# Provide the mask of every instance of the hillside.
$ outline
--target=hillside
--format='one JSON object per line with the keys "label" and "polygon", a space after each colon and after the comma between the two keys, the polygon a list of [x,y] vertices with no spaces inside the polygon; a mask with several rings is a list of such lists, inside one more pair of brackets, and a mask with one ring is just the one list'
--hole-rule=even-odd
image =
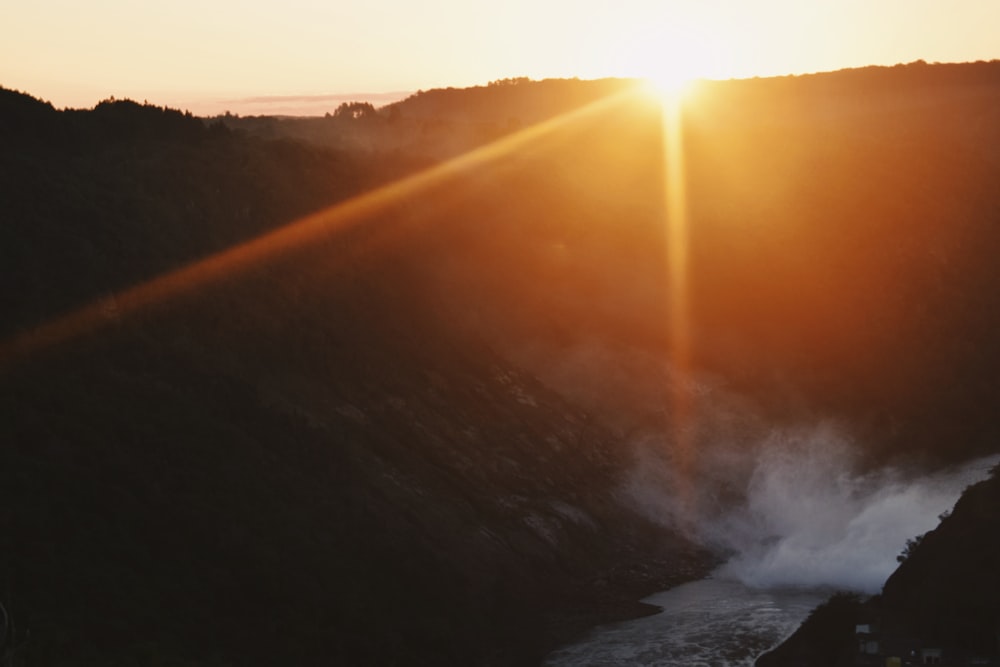
{"label": "hillside", "polygon": [[213,119],[229,128],[267,138],[286,137],[330,148],[381,153],[391,152],[437,159],[459,155],[473,147],[482,145],[634,87],[636,81],[617,79],[583,81],[575,79],[551,79],[540,81],[510,79],[496,81],[484,86],[419,91],[404,100],[376,109],[369,104],[344,103],[327,111],[323,117],[281,117],[224,115]]}
{"label": "hillside", "polygon": [[[89,330],[47,348],[4,355],[2,387],[2,602],[16,623],[20,658],[32,664],[341,664],[529,664],[552,641],[601,618],[647,612],[631,599],[704,570],[704,553],[639,516],[616,498],[616,479],[630,462],[621,441],[476,339],[460,335],[434,316],[411,273],[418,267],[393,253],[371,253],[365,231],[332,237],[169,299],[133,307],[123,298]],[[174,112],[127,102],[104,102],[91,112],[59,112],[16,93],[4,92],[5,128],[19,149],[4,153],[5,334],[9,335],[79,305],[204,256],[392,176],[401,164],[381,165],[357,157],[237,136]]]}
{"label": "hillside", "polygon": [[[698,373],[757,403],[753,409],[773,420],[834,418],[846,422],[876,458],[946,458],[954,461],[994,450],[998,364],[992,337],[998,329],[996,301],[999,201],[995,187],[1000,168],[992,147],[999,144],[1000,62],[956,65],[913,64],[771,79],[703,83],[685,104],[685,135],[692,360]],[[527,150],[494,161],[467,179],[475,193],[460,189],[445,195],[447,214],[435,213],[427,224],[457,230],[464,251],[455,254],[448,235],[420,234],[421,252],[433,253],[435,295],[456,322],[462,322],[550,384],[604,412],[639,411],[653,429],[662,429],[664,372],[652,373],[650,360],[670,358],[662,123],[654,107],[634,94],[589,116],[576,116]],[[542,94],[556,82],[521,82],[467,91],[430,91],[393,105],[399,118],[418,117],[432,100],[442,123],[487,123],[493,116],[478,101],[508,88],[514,100]],[[445,129],[450,155],[482,144],[487,139]],[[396,137],[392,120],[374,118],[361,133]],[[609,373],[620,377],[613,391],[605,391]],[[559,361],[570,358],[586,361],[571,370]],[[565,110],[580,108],[578,98],[567,98]],[[416,141],[423,134],[413,126],[406,135]]]}

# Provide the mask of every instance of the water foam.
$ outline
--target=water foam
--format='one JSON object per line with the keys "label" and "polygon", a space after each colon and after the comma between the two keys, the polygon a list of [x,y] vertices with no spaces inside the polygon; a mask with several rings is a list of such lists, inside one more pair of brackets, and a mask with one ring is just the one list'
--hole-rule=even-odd
{"label": "water foam", "polygon": [[677,481],[669,456],[657,456],[645,441],[628,493],[637,506],[657,520],[688,532],[696,539],[732,556],[717,574],[757,588],[832,588],[869,593],[877,592],[894,569],[907,540],[934,528],[967,486],[986,477],[990,468],[1000,460],[1000,454],[929,474],[919,474],[889,467],[871,471],[862,470],[855,454],[859,447],[844,431],[829,423],[809,426],[758,431],[736,443],[701,441],[696,501],[671,497]]}

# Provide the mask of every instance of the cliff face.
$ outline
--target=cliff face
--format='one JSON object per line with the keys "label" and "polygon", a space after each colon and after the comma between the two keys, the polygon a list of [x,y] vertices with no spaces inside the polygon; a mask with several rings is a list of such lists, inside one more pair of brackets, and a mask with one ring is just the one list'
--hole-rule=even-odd
{"label": "cliff face", "polygon": [[946,646],[960,647],[974,652],[1000,657],[1000,569],[997,565],[1000,561],[1000,476],[995,471],[992,478],[968,488],[957,503],[953,511],[937,528],[923,536],[918,545],[887,581],[876,607],[885,618],[885,626],[900,624],[900,630]]}

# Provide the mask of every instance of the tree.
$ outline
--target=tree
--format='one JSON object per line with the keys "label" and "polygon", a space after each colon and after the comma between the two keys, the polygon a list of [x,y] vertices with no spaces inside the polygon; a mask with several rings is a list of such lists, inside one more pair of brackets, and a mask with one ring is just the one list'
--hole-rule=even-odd
{"label": "tree", "polygon": [[911,556],[921,543],[926,536],[926,532],[925,534],[919,535],[913,538],[907,539],[905,547],[901,553],[896,558],[897,562],[902,563],[906,561]]}
{"label": "tree", "polygon": [[515,86],[531,83],[531,79],[528,77],[514,77],[512,78],[506,78],[494,80],[488,83],[488,87]]}
{"label": "tree", "polygon": [[335,118],[353,120],[367,118],[372,118],[376,116],[376,111],[373,105],[368,102],[361,102],[353,101],[351,102],[345,102],[339,105],[333,114]]}

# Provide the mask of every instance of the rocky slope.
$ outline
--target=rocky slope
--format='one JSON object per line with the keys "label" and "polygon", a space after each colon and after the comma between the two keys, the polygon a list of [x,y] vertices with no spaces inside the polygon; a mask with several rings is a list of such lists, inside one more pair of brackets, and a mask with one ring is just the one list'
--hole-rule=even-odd
{"label": "rocky slope", "polygon": [[[532,664],[548,646],[599,619],[648,611],[631,602],[642,594],[698,574],[706,565],[704,552],[635,513],[617,495],[621,476],[632,462],[627,444],[523,371],[438,317],[420,285],[420,263],[395,244],[373,253],[364,232],[316,239],[313,243],[160,299],[106,301],[100,316],[45,345],[13,345],[10,337],[76,306],[196,260],[392,176],[399,163],[377,165],[357,157],[237,136],[165,109],[110,101],[89,112],[59,112],[27,97],[3,91],[4,131],[17,140],[4,155],[5,342],[0,389],[2,412],[0,600],[17,625],[8,643],[23,664]],[[393,210],[377,222],[393,225]]]}

